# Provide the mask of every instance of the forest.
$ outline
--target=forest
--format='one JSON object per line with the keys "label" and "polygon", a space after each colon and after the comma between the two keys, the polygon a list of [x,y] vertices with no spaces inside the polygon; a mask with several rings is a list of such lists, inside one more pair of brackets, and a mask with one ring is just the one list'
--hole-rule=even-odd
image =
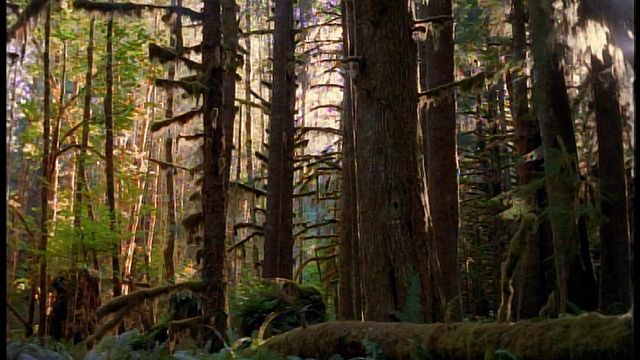
{"label": "forest", "polygon": [[202,359],[311,360],[385,359],[446,360],[469,359],[634,359],[634,344],[635,54],[634,0],[6,0],[6,358],[20,360]]}

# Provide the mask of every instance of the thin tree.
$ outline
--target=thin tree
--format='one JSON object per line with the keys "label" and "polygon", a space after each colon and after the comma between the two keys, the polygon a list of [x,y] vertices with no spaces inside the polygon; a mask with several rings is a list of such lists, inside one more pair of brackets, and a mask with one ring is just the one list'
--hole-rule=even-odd
{"label": "thin tree", "polygon": [[[86,265],[86,258],[87,252],[84,245],[85,235],[83,228],[83,210],[84,200],[86,196],[86,161],[89,137],[89,124],[91,117],[91,103],[93,91],[93,44],[95,20],[92,16],[89,26],[89,37],[87,47],[87,71],[85,77],[85,92],[83,108],[82,129],[81,133],[80,148],[76,158],[75,195],[75,199],[73,204],[74,222],[74,226],[78,239],[78,244],[72,247],[72,266],[75,271],[74,278],[78,279],[77,265],[79,254],[83,256],[81,263]],[[80,303],[86,310],[88,306],[86,299],[78,299],[78,291],[76,291],[74,298],[72,315],[76,313],[76,308]],[[78,324],[75,320],[74,315],[73,332],[79,331],[85,335],[88,330],[85,326],[87,324]],[[78,329],[79,325],[83,329]]]}
{"label": "thin tree", "polygon": [[[166,169],[167,202],[168,218],[168,232],[167,243],[163,253],[166,281],[170,284],[175,283],[175,272],[174,255],[177,232],[176,213],[174,183],[174,168],[170,167]],[[179,55],[182,51],[182,17],[178,16],[171,27],[170,46]],[[172,87],[168,87],[166,90],[166,97],[167,95],[165,114],[166,119],[171,119],[174,115],[174,92]],[[173,140],[171,132],[168,132],[164,141],[165,153],[165,161],[169,164],[173,164]],[[168,67],[168,80],[174,80],[176,73],[176,64],[169,62]],[[172,0],[172,6],[182,6],[182,0]]]}
{"label": "thin tree", "polygon": [[[114,150],[113,97],[113,42],[114,24],[113,13],[109,13],[107,25],[105,83],[106,90],[104,101],[105,131],[106,129],[105,146],[106,178],[107,192],[106,194],[109,211],[109,227],[111,231],[112,251],[112,288],[114,297],[122,296],[120,262],[119,258],[121,251],[121,244],[116,232],[116,211],[115,194],[114,161],[113,154]],[[119,328],[120,333],[124,331],[124,324],[122,323]]]}
{"label": "thin tree", "polygon": [[268,174],[267,197],[267,212],[264,249],[263,278],[270,278],[277,277],[289,279],[293,279],[293,249],[294,241],[292,229],[293,215],[293,189],[294,125],[295,87],[295,71],[293,21],[293,2],[289,0],[276,0],[275,5],[275,17],[273,63],[273,90],[269,136]]}
{"label": "thin tree", "polygon": [[51,7],[48,3],[45,10],[44,59],[44,84],[43,143],[43,153],[42,166],[44,178],[41,189],[40,198],[40,240],[38,248],[41,256],[34,256],[35,261],[39,263],[40,274],[39,275],[39,321],[38,336],[43,339],[47,330],[47,298],[48,294],[47,279],[47,262],[46,255],[48,238],[49,234],[48,225],[49,215],[48,211],[49,189],[52,182],[51,155],[50,135],[51,129],[50,123],[51,115],[51,87],[50,80],[51,76],[50,65],[50,47],[51,25]]}
{"label": "thin tree", "polygon": [[215,352],[222,348],[226,338],[227,318],[226,309],[225,257],[226,219],[226,192],[228,187],[225,181],[229,177],[226,173],[230,171],[230,150],[232,144],[225,141],[226,137],[225,131],[228,127],[220,115],[223,104],[223,67],[222,56],[224,52],[222,45],[222,26],[220,0],[204,0],[202,53],[206,91],[204,92],[203,107],[204,143],[203,147],[204,169],[202,189],[203,223],[203,262],[202,277],[204,288],[202,294],[203,314],[215,320],[214,327],[217,333],[207,335],[212,341],[211,350]]}
{"label": "thin tree", "polygon": [[[339,263],[339,307],[338,318],[342,320],[361,320],[362,306],[362,299],[360,277],[360,266],[357,207],[357,197],[355,173],[355,131],[354,127],[355,117],[355,90],[353,86],[353,79],[347,70],[344,80],[343,110],[341,122],[343,132],[342,143],[342,162],[339,234],[340,234]],[[341,1],[341,10],[343,29],[343,48],[345,59],[354,56],[355,50],[354,36],[355,26],[353,19],[353,3],[348,1]],[[354,63],[348,66],[355,67]]]}

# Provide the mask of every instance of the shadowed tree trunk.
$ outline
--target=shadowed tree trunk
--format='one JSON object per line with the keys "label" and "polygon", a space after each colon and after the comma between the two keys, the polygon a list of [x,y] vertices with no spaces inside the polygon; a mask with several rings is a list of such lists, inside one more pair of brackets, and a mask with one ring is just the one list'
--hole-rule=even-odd
{"label": "shadowed tree trunk", "polygon": [[[435,103],[427,105],[421,112],[421,126],[424,142],[424,160],[427,177],[428,196],[432,219],[437,253],[443,280],[444,302],[450,307],[452,319],[461,319],[461,304],[458,268],[458,251],[459,207],[457,164],[455,97],[453,88],[446,93],[440,95]],[[432,0],[425,3],[419,0],[416,6],[416,15],[420,17],[418,21],[424,18],[442,17],[446,19],[434,21],[425,41],[420,46],[420,77],[421,91],[425,91],[454,81],[454,53],[452,4],[451,0]]]}
{"label": "shadowed tree trunk", "polygon": [[630,306],[630,264],[628,260],[630,255],[629,228],[627,208],[627,185],[624,164],[623,133],[622,129],[623,119],[620,106],[618,84],[614,74],[613,62],[608,48],[603,48],[600,54],[591,54],[592,74],[591,78],[594,95],[595,113],[598,147],[598,174],[600,190],[600,205],[604,220],[600,227],[601,257],[599,296],[599,310],[608,313],[625,313]]}
{"label": "shadowed tree trunk", "polygon": [[[227,65],[223,75],[224,93],[224,102],[220,116],[225,126],[225,144],[233,144],[233,134],[235,117],[238,109],[235,105],[236,93],[236,73],[239,63],[238,53],[237,55],[239,26],[237,18],[237,6],[235,0],[221,0],[222,10],[222,27],[224,42],[224,57],[229,60],[229,65]],[[231,154],[232,146],[226,146],[226,151],[225,158],[231,161]],[[224,173],[225,177],[224,183],[227,188],[230,172],[226,170]],[[240,164],[242,156],[238,156],[238,163]]]}
{"label": "shadowed tree trunk", "polygon": [[38,335],[41,339],[45,336],[47,329],[47,300],[48,296],[47,275],[47,262],[46,255],[49,232],[48,226],[49,214],[49,206],[48,202],[49,198],[53,172],[51,161],[52,157],[51,152],[50,135],[51,129],[50,121],[51,117],[51,86],[50,81],[51,77],[50,62],[51,6],[47,3],[45,16],[44,53],[44,78],[43,141],[42,167],[44,178],[41,184],[40,203],[40,241],[38,245],[38,250],[41,256],[34,256],[35,261],[39,263],[40,274],[39,275],[39,287],[40,287],[38,300],[39,310],[39,322]]}
{"label": "shadowed tree trunk", "polygon": [[529,5],[532,52],[534,61],[533,72],[534,79],[533,100],[540,126],[545,162],[545,174],[548,199],[548,212],[553,233],[554,260],[556,273],[556,283],[559,297],[558,312],[566,312],[569,300],[584,310],[594,310],[597,297],[597,288],[593,288],[595,281],[584,262],[591,259],[581,258],[577,224],[577,203],[579,176],[577,161],[577,152],[571,111],[561,64],[562,55],[559,45],[554,36],[553,20],[555,15],[551,0],[530,0]]}
{"label": "shadowed tree trunk", "polygon": [[[105,125],[106,133],[105,147],[107,198],[110,220],[109,224],[113,243],[112,258],[112,283],[113,296],[118,298],[122,293],[120,276],[121,274],[119,255],[121,252],[121,245],[118,237],[116,233],[116,212],[115,195],[114,164],[113,153],[114,149],[113,98],[113,39],[114,27],[113,12],[108,15],[107,31],[106,56],[106,92],[104,100]],[[122,324],[119,330],[124,332],[124,324]]]}
{"label": "shadowed tree trunk", "polygon": [[[175,169],[171,167],[166,168],[167,202],[168,220],[167,229],[168,233],[167,238],[167,244],[163,252],[164,260],[165,274],[167,283],[171,284],[175,284],[175,276],[174,253],[176,237],[176,215],[174,193],[174,180],[173,176]],[[167,134],[164,142],[165,156],[166,163],[173,164],[173,141],[171,134]],[[173,116],[169,106],[173,106],[172,102],[167,101],[167,111],[166,109],[167,118],[171,118]]]}
{"label": "shadowed tree trunk", "polygon": [[[525,159],[525,155],[529,154],[541,145],[538,124],[529,107],[527,83],[527,78],[519,69],[525,67],[526,55],[526,6],[523,0],[512,0],[512,19],[513,43],[512,48],[513,60],[521,67],[509,73],[510,81],[508,82],[514,127],[516,154],[518,161],[516,165],[518,184],[521,188],[537,179],[537,174],[544,171],[542,159]],[[522,257],[520,268],[520,279],[516,319],[526,319],[536,317],[547,299],[550,291],[544,289],[546,268],[543,264],[543,259],[549,258],[552,252],[544,253],[541,243],[547,243],[551,241],[545,234],[549,234],[549,224],[547,220],[542,220],[538,227],[538,231],[527,239],[526,250]],[[536,191],[541,193],[538,197],[535,193],[522,195],[529,210],[538,213],[538,207],[544,205],[537,199],[540,196],[547,197],[544,188]]]}
{"label": "shadowed tree trunk", "polygon": [[223,347],[227,329],[226,298],[225,263],[226,209],[227,185],[225,181],[230,170],[230,142],[224,141],[228,135],[224,133],[229,127],[220,115],[223,105],[223,64],[221,60],[223,52],[221,33],[222,29],[220,0],[204,0],[202,53],[205,72],[205,85],[207,89],[204,94],[203,110],[204,142],[203,150],[204,166],[202,189],[203,223],[204,234],[203,238],[203,265],[202,276],[204,288],[202,292],[203,314],[215,320],[213,326],[218,334],[208,331],[206,337],[212,341],[211,351],[216,352]]}
{"label": "shadowed tree trunk", "polygon": [[[170,284],[175,284],[175,267],[174,260],[175,244],[177,233],[176,213],[174,189],[174,168],[168,167],[166,171],[168,224],[167,244],[163,252],[166,281]],[[179,15],[171,28],[170,43],[170,47],[180,54],[182,50],[182,20]],[[169,87],[166,90],[167,97],[165,113],[165,119],[171,119],[174,115],[174,95],[173,88]],[[164,141],[165,155],[165,161],[171,165],[173,162],[173,140],[171,132],[168,132]],[[176,73],[176,65],[171,61],[168,65],[168,80],[174,80]],[[178,0],[172,0],[172,6],[182,6],[182,1]]]}
{"label": "shadowed tree trunk", "polygon": [[[421,179],[418,173],[417,146],[417,103],[415,86],[405,84],[417,84],[416,71],[416,48],[411,35],[411,20],[406,1],[386,1],[362,0],[354,3],[355,29],[356,71],[354,82],[357,100],[354,125],[356,129],[355,150],[360,247],[363,294],[366,300],[364,320],[391,321],[401,319],[421,322],[430,311],[430,270],[428,266],[425,214],[426,199],[421,191]],[[420,294],[423,303],[412,303]]]}
{"label": "shadowed tree trunk", "polygon": [[[354,126],[355,106],[355,92],[351,75],[347,72],[344,79],[342,127],[343,131],[342,148],[343,157],[342,161],[340,229],[339,284],[339,307],[338,318],[342,320],[361,320],[362,304],[360,274],[360,266],[357,207],[354,148],[355,132]],[[342,10],[343,38],[344,57],[348,58],[355,55],[354,50],[354,27],[356,23],[352,21],[353,9],[352,2],[344,0],[341,2]]]}
{"label": "shadowed tree trunk", "polygon": [[275,18],[273,64],[273,91],[271,113],[271,119],[269,129],[269,142],[266,228],[265,233],[263,277],[268,278],[276,277],[292,279],[293,275],[293,250],[294,240],[292,231],[293,213],[294,108],[295,104],[295,72],[293,22],[293,2],[289,0],[275,0]]}

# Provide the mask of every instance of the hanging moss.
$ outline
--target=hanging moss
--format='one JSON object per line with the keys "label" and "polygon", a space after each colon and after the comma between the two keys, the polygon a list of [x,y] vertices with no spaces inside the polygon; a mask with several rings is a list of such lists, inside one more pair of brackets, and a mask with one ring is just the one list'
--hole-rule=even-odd
{"label": "hanging moss", "polygon": [[627,314],[622,316],[606,316],[596,313],[586,313],[580,316],[534,321],[522,321],[515,323],[473,323],[469,322],[425,324],[346,321],[330,322],[296,329],[269,339],[264,345],[267,349],[286,355],[294,355],[302,358],[329,359],[337,353],[344,357],[366,356],[363,345],[359,348],[353,344],[363,344],[363,340],[376,344],[389,360],[418,358],[418,354],[428,353],[432,359],[498,359],[497,352],[507,351],[520,360],[537,359],[576,360],[631,359],[633,336],[631,316]]}
{"label": "hanging moss", "polygon": [[25,8],[22,12],[18,17],[17,21],[11,27],[7,29],[7,36],[6,38],[8,43],[19,34],[20,42],[26,42],[27,27],[46,7],[50,0],[33,0],[27,4]]}
{"label": "hanging moss", "polygon": [[191,169],[182,166],[170,163],[152,158],[149,158],[149,161],[155,163],[159,165],[161,170],[165,170],[171,168],[175,170],[176,169],[180,169],[189,171]]}
{"label": "hanging moss", "polygon": [[154,82],[156,86],[167,88],[182,89],[192,96],[199,96],[205,92],[207,88],[203,83],[199,81],[197,76],[190,76],[177,80],[172,80],[166,79],[156,78]]}
{"label": "hanging moss", "polygon": [[188,16],[192,20],[202,20],[202,13],[185,7],[173,6],[166,6],[150,4],[139,4],[127,2],[110,3],[106,2],[96,2],[84,0],[77,0],[72,3],[74,8],[92,12],[96,12],[104,14],[115,12],[132,15],[140,17],[143,11],[164,10],[170,15],[172,14]]}
{"label": "hanging moss", "polygon": [[204,137],[204,134],[200,133],[198,134],[192,134],[188,135],[182,134],[177,136],[177,139],[181,139],[189,141],[194,141]]}
{"label": "hanging moss", "polygon": [[153,61],[153,60],[157,60],[161,63],[165,63],[167,62],[174,61],[180,57],[175,50],[160,46],[154,43],[149,43],[149,59]]}
{"label": "hanging moss", "polygon": [[153,61],[158,61],[163,64],[168,62],[179,61],[185,64],[189,70],[196,71],[203,71],[203,66],[202,64],[184,57],[173,49],[161,46],[154,43],[149,43],[149,59]]}
{"label": "hanging moss", "polygon": [[195,232],[195,230],[199,227],[202,222],[203,218],[202,212],[198,212],[193,214],[192,214],[183,219],[181,225],[189,232]]}
{"label": "hanging moss", "polygon": [[177,124],[184,125],[190,121],[198,115],[201,114],[201,110],[192,110],[185,113],[166,120],[155,122],[151,125],[151,131],[156,132],[160,130],[173,124]]}
{"label": "hanging moss", "polygon": [[120,3],[98,2],[83,0],[77,0],[72,3],[74,8],[92,12],[96,12],[104,14],[115,12],[132,15],[139,17],[141,16],[143,10],[152,10],[159,7],[151,5],[128,3]]}

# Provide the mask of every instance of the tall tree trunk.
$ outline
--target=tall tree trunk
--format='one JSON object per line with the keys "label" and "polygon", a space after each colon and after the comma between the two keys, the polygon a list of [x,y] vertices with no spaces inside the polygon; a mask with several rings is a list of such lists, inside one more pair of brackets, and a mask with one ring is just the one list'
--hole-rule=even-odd
{"label": "tall tree trunk", "polygon": [[50,101],[51,95],[51,85],[50,58],[51,10],[51,5],[47,4],[46,11],[44,42],[44,101],[43,148],[43,152],[42,169],[44,177],[41,188],[40,199],[41,212],[40,225],[40,241],[38,247],[40,255],[34,257],[39,263],[40,274],[39,275],[39,321],[38,336],[43,339],[47,330],[47,300],[48,296],[47,277],[47,261],[46,256],[48,237],[49,203],[49,189],[51,185],[52,176],[51,161],[50,127],[51,109]]}
{"label": "tall tree trunk", "polygon": [[[74,221],[73,223],[78,243],[72,246],[72,262],[73,278],[77,280],[81,274],[77,268],[79,254],[82,254],[81,264],[83,269],[87,265],[86,256],[87,252],[84,245],[85,235],[83,228],[83,211],[84,199],[86,195],[86,161],[89,133],[89,124],[91,116],[92,83],[93,77],[93,43],[95,19],[91,17],[89,28],[89,38],[87,46],[87,71],[85,77],[85,92],[83,108],[82,128],[79,153],[76,157],[75,196],[73,205]],[[73,316],[73,333],[79,332],[88,337],[87,322],[82,322],[82,317],[75,315],[80,307],[88,310],[88,303],[83,299],[78,298],[79,291],[75,290],[72,312]]]}
{"label": "tall tree trunk", "polygon": [[[356,18],[355,43],[357,70],[355,81],[357,101],[355,117],[355,151],[360,242],[360,255],[362,259],[362,281],[366,305],[363,319],[377,321],[393,321],[405,316],[414,321],[423,321],[427,306],[410,302],[413,296],[422,295],[422,301],[429,302],[431,298],[423,294],[431,289],[426,250],[427,238],[425,219],[425,200],[420,187],[417,154],[417,104],[415,87],[405,84],[416,84],[416,51],[411,34],[411,21],[406,1],[385,1],[366,0],[354,2],[354,13]],[[422,289],[412,295],[417,285]]]}
{"label": "tall tree trunk", "polygon": [[[252,107],[248,103],[245,112],[245,136],[244,147],[245,149],[247,178],[251,187],[255,187],[255,179],[253,159],[253,126]],[[252,64],[251,59],[252,55],[252,37],[245,37],[245,48],[247,52],[244,63],[245,69],[244,82],[245,100],[251,99],[251,80]],[[255,207],[256,207],[256,199],[255,194],[249,193],[248,206],[248,216],[252,223],[257,223]],[[252,31],[252,8],[253,4],[247,1],[245,12],[245,25],[246,31]],[[254,239],[251,246],[252,252],[252,258],[258,258],[258,260],[253,262],[251,269],[256,268],[255,263],[259,263],[259,247],[257,243],[258,239]],[[256,272],[255,276],[261,276],[260,272]]]}
{"label": "tall tree trunk", "polygon": [[[421,120],[424,143],[424,159],[427,176],[428,195],[433,222],[437,253],[444,282],[444,302],[450,306],[452,319],[461,319],[461,301],[458,268],[458,258],[459,200],[458,191],[455,100],[455,93],[451,90],[447,93],[441,94],[435,103],[428,105],[425,111],[421,111]],[[431,0],[425,5],[417,5],[417,15],[427,18],[438,17],[448,17],[434,23],[421,47],[424,52],[419,55],[422,59],[420,71],[422,90],[425,91],[454,81],[454,57],[453,24],[452,13],[452,0]]]}
{"label": "tall tree trunk", "polygon": [[625,174],[622,124],[623,120],[619,98],[618,83],[614,75],[613,61],[608,48],[603,48],[601,54],[591,54],[592,74],[591,78],[594,95],[595,113],[598,147],[598,172],[601,210],[604,220],[600,226],[601,257],[599,299],[599,310],[608,313],[625,313],[631,305],[630,276],[630,264],[628,260],[630,255],[629,220],[627,205],[627,184]]}
{"label": "tall tree trunk", "polygon": [[555,15],[551,0],[529,0],[529,6],[532,52],[534,60],[533,73],[534,78],[533,99],[539,121],[545,161],[545,174],[548,199],[548,210],[552,212],[550,219],[553,236],[554,259],[556,274],[556,283],[559,296],[558,312],[567,312],[567,305],[569,301],[586,310],[592,310],[593,298],[597,296],[597,290],[583,285],[591,282],[588,277],[592,277],[580,263],[586,259],[581,259],[579,250],[579,239],[577,235],[577,201],[579,177],[576,147],[572,117],[563,73],[560,61],[562,55],[554,35],[553,19]]}
{"label": "tall tree trunk", "polygon": [[[253,161],[252,128],[252,108],[248,103],[245,112],[245,151],[247,162],[247,176],[250,182],[250,186],[254,185]],[[245,69],[244,83],[245,85],[245,100],[249,101],[251,98],[251,72],[252,68],[251,55],[251,44],[252,40],[250,36],[245,37],[245,48],[247,52],[244,63]],[[251,24],[252,14],[251,2],[247,2],[245,12],[245,27],[248,32],[252,30]],[[251,213],[253,213],[254,200],[253,202],[254,195],[251,195],[251,199],[249,208]]]}
{"label": "tall tree trunk", "polygon": [[[229,63],[226,67],[223,76],[223,82],[224,102],[220,114],[224,127],[224,141],[226,145],[224,156],[229,163],[229,169],[232,153],[233,135],[235,118],[238,110],[235,105],[236,95],[236,86],[237,70],[239,63],[239,58],[237,53],[239,34],[239,26],[237,18],[237,3],[233,0],[221,0],[222,10],[222,30],[224,41],[224,58],[228,59]],[[224,184],[228,184],[230,175],[230,171],[223,172],[224,178]],[[241,162],[241,156],[238,156],[238,162]],[[237,147],[241,148],[239,142]],[[242,133],[239,126],[239,132]]]}
{"label": "tall tree trunk", "polygon": [[[541,165],[542,159],[531,160],[525,159],[525,155],[529,154],[541,145],[538,124],[531,115],[528,97],[527,83],[528,79],[520,69],[524,69],[526,60],[526,6],[523,0],[512,0],[512,27],[513,37],[512,48],[513,60],[519,66],[516,70],[509,73],[510,81],[508,82],[514,128],[517,163],[516,162],[517,182],[518,186],[523,187],[536,179],[536,173],[544,170]],[[541,242],[544,241],[545,231],[549,222],[545,220],[540,222],[537,233],[527,238],[526,249],[521,261],[520,272],[520,279],[516,319],[526,319],[536,317],[547,298],[548,294],[544,289]],[[535,193],[533,194],[523,194],[525,202],[530,211],[537,212],[538,201]],[[544,193],[544,189],[538,190]]]}
{"label": "tall tree trunk", "polygon": [[205,138],[203,147],[204,167],[202,190],[203,222],[204,237],[203,242],[203,265],[202,276],[204,288],[202,298],[203,313],[216,321],[213,325],[219,336],[210,332],[206,335],[212,342],[211,351],[216,352],[222,348],[226,339],[227,317],[225,310],[226,295],[225,266],[226,212],[227,183],[225,184],[230,168],[230,149],[232,144],[225,140],[230,134],[224,134],[229,127],[220,115],[223,105],[223,64],[221,60],[224,51],[222,45],[222,28],[220,0],[204,0],[204,11],[202,53],[206,77],[204,82],[207,89],[204,94],[203,111],[203,121]]}
{"label": "tall tree trunk", "polygon": [[[177,232],[176,215],[174,192],[174,169],[170,167],[166,170],[167,200],[168,222],[168,228],[167,243],[163,253],[166,279],[167,283],[174,284],[176,280],[175,277],[174,252]],[[173,162],[173,140],[170,134],[168,134],[164,141],[165,155],[165,160],[168,164]],[[169,109],[167,107],[167,114],[169,113]],[[171,118],[173,116],[167,116],[167,118]]]}
{"label": "tall tree trunk", "polygon": [[76,260],[79,251],[85,253],[84,244],[84,234],[82,228],[82,210],[83,202],[86,192],[86,176],[85,171],[89,132],[89,123],[91,119],[91,109],[93,70],[93,42],[95,19],[92,17],[90,21],[89,35],[89,39],[87,47],[87,69],[85,83],[85,92],[83,108],[82,128],[80,148],[77,158],[74,210],[74,227],[79,238],[80,248],[75,247],[71,258]]}
{"label": "tall tree trunk", "polygon": [[[114,297],[122,296],[120,262],[119,258],[121,251],[121,244],[116,229],[116,213],[115,194],[114,163],[113,154],[114,150],[113,97],[113,43],[114,23],[112,12],[108,17],[107,29],[106,58],[106,75],[105,79],[106,91],[104,102],[105,122],[106,134],[105,153],[106,165],[107,201],[109,209],[109,225],[111,233],[112,249],[112,288]],[[119,332],[123,332],[125,328],[123,322],[119,328]]]}
{"label": "tall tree trunk", "polygon": [[[342,320],[361,320],[361,301],[360,266],[357,209],[355,167],[355,134],[354,130],[355,114],[355,91],[353,85],[353,79],[347,71],[344,80],[344,87],[342,125],[343,134],[342,143],[342,151],[343,155],[342,164],[340,217],[339,290],[339,307],[338,318]],[[352,1],[342,0],[341,5],[342,15],[344,59],[355,55],[354,32],[355,23],[352,19],[353,13],[353,5]]]}
{"label": "tall tree trunk", "polygon": [[[34,218],[40,223],[40,215],[36,210],[40,205],[40,193],[44,183],[43,169],[42,162],[39,167],[33,161],[33,177],[30,183],[30,187],[26,194],[26,207],[25,214]],[[39,296],[37,282],[38,284],[39,261],[37,254],[32,255],[33,266],[29,273],[30,282],[32,285],[30,291],[28,308],[27,321],[28,325],[25,329],[25,337],[30,337],[34,335],[34,330],[36,303]],[[31,247],[39,248],[40,244],[40,239],[33,238],[29,238]],[[25,164],[27,171],[31,170],[31,161],[26,161]]]}
{"label": "tall tree trunk", "polygon": [[268,278],[278,277],[289,279],[293,279],[293,247],[294,243],[292,223],[293,219],[293,181],[294,131],[295,80],[294,38],[293,31],[293,2],[289,0],[276,0],[275,5],[274,53],[271,119],[269,129],[268,181],[267,190],[267,213],[265,235],[263,277]]}
{"label": "tall tree trunk", "polygon": [[[167,243],[163,253],[164,259],[165,274],[167,283],[171,284],[175,283],[175,268],[174,259],[175,245],[177,233],[176,212],[174,192],[174,169],[168,168],[166,171],[168,223],[168,232]],[[180,54],[182,50],[182,31],[181,16],[178,16],[171,30],[170,46],[176,53]],[[170,164],[173,163],[173,141],[172,134],[168,133],[164,143],[165,153],[165,161]],[[174,103],[174,96],[173,89],[169,87],[166,91],[167,101],[166,105],[165,118],[169,119],[173,117]],[[173,80],[176,74],[176,65],[173,63],[168,63],[168,79]],[[172,6],[182,6],[182,0],[172,0]]]}

